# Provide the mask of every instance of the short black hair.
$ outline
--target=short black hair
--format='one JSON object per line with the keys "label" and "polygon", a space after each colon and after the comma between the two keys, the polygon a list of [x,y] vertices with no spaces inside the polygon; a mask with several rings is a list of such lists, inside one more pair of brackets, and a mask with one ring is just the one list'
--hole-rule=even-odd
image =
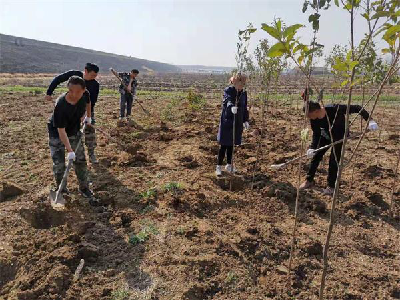
{"label": "short black hair", "polygon": [[135,69],[133,69],[132,68],[131,73],[138,74],[139,74],[139,70]]}
{"label": "short black hair", "polygon": [[[314,112],[315,111],[321,109],[321,105],[318,102],[310,101],[308,103],[309,107],[308,108],[308,113]],[[304,112],[306,111],[306,107],[307,103],[305,102],[303,109],[303,113]]]}
{"label": "short black hair", "polygon": [[99,71],[99,67],[96,64],[92,63],[86,63],[85,68],[88,72],[92,72],[92,71],[96,73],[100,72]]}
{"label": "short black hair", "polygon": [[86,87],[85,80],[82,78],[78,76],[73,76],[71,77],[70,77],[67,84],[68,86],[71,85],[80,85],[84,90]]}

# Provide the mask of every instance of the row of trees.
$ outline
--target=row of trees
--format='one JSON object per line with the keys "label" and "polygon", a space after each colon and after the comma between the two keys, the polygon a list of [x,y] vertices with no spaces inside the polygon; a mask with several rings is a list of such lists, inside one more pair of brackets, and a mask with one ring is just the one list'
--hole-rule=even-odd
{"label": "row of trees", "polygon": [[[324,45],[319,43],[318,38],[321,18],[335,6],[346,11],[348,15],[350,45],[336,45],[325,59],[326,65],[331,71],[335,79],[335,87],[339,88],[347,94],[346,132],[344,138],[341,157],[335,189],[331,204],[330,219],[323,252],[323,269],[320,282],[319,299],[324,299],[324,294],[328,262],[329,247],[335,220],[335,209],[343,171],[349,164],[345,164],[346,145],[349,130],[356,119],[350,120],[349,109],[353,99],[353,92],[356,86],[362,88],[366,85],[373,85],[375,90],[362,106],[371,106],[370,112],[372,116],[379,101],[384,86],[398,80],[400,53],[400,0],[305,0],[301,8],[302,12],[308,14],[309,25],[297,24],[288,25],[281,19],[277,18],[271,23],[263,23],[259,29],[250,24],[245,30],[239,31],[239,41],[237,45],[237,71],[248,73],[256,95],[259,95],[261,106],[261,132],[257,149],[257,162],[262,151],[262,139],[266,117],[266,108],[269,102],[272,87],[284,70],[288,68],[289,64],[298,68],[304,77],[306,84],[305,88],[312,88],[320,95],[319,100],[323,103],[321,88],[312,77],[312,71],[316,64],[317,58],[322,58]],[[298,169],[298,186],[291,246],[291,253],[288,266],[288,273],[290,274],[295,251],[298,220],[299,188],[301,176],[302,164],[300,159]],[[253,33],[261,28],[269,37],[260,41],[253,55],[248,52],[249,42]],[[356,44],[354,36],[356,17],[362,17],[367,29],[361,42]],[[303,130],[298,134],[301,140],[300,155],[304,153],[308,137],[307,109],[302,124]],[[298,35],[298,30],[311,25],[313,33],[311,40],[307,42],[303,41]],[[353,160],[367,131],[368,121],[365,126],[361,125],[362,133],[348,161]],[[382,48],[378,48],[376,42],[380,38],[386,45]],[[390,60],[385,60],[382,55],[390,56]],[[253,179],[257,168],[257,163],[254,167]],[[399,161],[394,168],[396,175]],[[391,205],[393,208],[393,196]],[[306,102],[308,107],[308,96]]]}

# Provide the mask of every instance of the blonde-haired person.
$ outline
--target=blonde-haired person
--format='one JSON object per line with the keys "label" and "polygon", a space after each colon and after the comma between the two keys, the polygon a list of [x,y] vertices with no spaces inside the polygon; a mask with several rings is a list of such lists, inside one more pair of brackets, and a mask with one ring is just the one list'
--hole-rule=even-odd
{"label": "blonde-haired person", "polygon": [[[238,74],[230,78],[230,85],[224,89],[224,93],[218,134],[217,139],[220,145],[216,170],[216,175],[219,176],[222,174],[222,165],[226,155],[227,157],[227,164],[225,168],[228,172],[234,173],[236,171],[232,165],[233,146],[236,145],[241,145],[243,129],[249,129],[249,113],[247,107],[247,94],[244,88],[246,81],[246,75]],[[233,137],[234,119],[235,121],[235,138],[234,136],[235,143],[233,144]]]}

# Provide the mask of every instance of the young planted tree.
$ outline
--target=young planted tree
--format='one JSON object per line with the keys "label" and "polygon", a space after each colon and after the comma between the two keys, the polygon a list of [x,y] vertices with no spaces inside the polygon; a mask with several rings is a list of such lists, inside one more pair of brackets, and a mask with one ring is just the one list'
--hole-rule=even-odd
{"label": "young planted tree", "polygon": [[[234,81],[239,80],[243,86],[243,92],[244,90],[244,76],[246,71],[246,67],[251,65],[251,59],[248,55],[248,49],[250,37],[251,34],[256,31],[250,23],[246,30],[240,31],[238,35],[239,41],[237,44],[237,52],[236,56],[237,68],[232,77]],[[235,169],[234,166],[234,159],[236,139],[236,135],[237,111],[234,114],[233,120],[232,149],[232,156],[231,169],[233,174]],[[237,108],[239,100],[239,92],[237,89],[236,93],[236,97],[234,107]],[[232,178],[230,184],[230,190],[232,190]]]}
{"label": "young planted tree", "polygon": [[[300,24],[291,25],[286,28],[282,28],[280,21],[275,23],[271,26],[262,23],[262,29],[266,31],[269,35],[279,41],[269,49],[268,56],[273,58],[278,57],[284,57],[292,60],[299,69],[306,77],[306,90],[305,97],[306,109],[303,121],[301,135],[301,142],[299,150],[299,157],[305,150],[305,146],[308,139],[307,119],[310,85],[311,76],[314,64],[314,59],[315,55],[320,56],[323,45],[317,43],[316,35],[319,29],[319,11],[329,6],[325,1],[312,3],[306,1],[304,7],[304,12],[309,5],[315,12],[309,18],[314,31],[313,38],[310,45],[306,45],[300,42],[296,35],[297,31],[304,26]],[[299,159],[298,168],[298,180],[295,207],[294,225],[292,234],[291,249],[288,268],[288,275],[291,272],[297,236],[298,216],[298,211],[300,194],[301,174],[303,167],[303,162]]]}
{"label": "young planted tree", "polygon": [[255,70],[257,81],[261,86],[261,93],[260,98],[262,102],[260,115],[261,121],[261,126],[258,135],[256,155],[256,161],[253,168],[252,181],[252,189],[254,184],[255,174],[260,162],[260,157],[263,157],[262,152],[262,142],[264,135],[267,113],[267,106],[269,102],[272,84],[278,80],[283,70],[287,67],[287,63],[285,59],[281,57],[272,58],[267,55],[270,49],[270,47],[267,39],[262,39],[259,43],[255,50],[256,65]]}

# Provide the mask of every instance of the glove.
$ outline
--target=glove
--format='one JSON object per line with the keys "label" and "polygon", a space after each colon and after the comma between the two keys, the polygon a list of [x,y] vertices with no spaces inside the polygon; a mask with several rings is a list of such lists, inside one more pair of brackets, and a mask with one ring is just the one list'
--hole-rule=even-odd
{"label": "glove", "polygon": [[313,149],[308,149],[306,153],[308,158],[312,158],[315,154],[315,150]]}
{"label": "glove", "polygon": [[89,117],[85,117],[84,122],[85,123],[91,125],[91,123],[92,119]]}
{"label": "glove", "polygon": [[237,106],[233,106],[231,109],[231,110],[233,114],[237,114],[238,108]]}
{"label": "glove", "polygon": [[246,122],[242,125],[244,125],[244,129],[247,130],[251,127],[250,126],[248,122]]}
{"label": "glove", "polygon": [[73,152],[68,152],[67,158],[69,162],[69,160],[71,160],[75,161],[75,153]]}
{"label": "glove", "polygon": [[378,130],[378,126],[376,122],[372,120],[371,120],[368,125],[368,129],[372,131],[374,131]]}

